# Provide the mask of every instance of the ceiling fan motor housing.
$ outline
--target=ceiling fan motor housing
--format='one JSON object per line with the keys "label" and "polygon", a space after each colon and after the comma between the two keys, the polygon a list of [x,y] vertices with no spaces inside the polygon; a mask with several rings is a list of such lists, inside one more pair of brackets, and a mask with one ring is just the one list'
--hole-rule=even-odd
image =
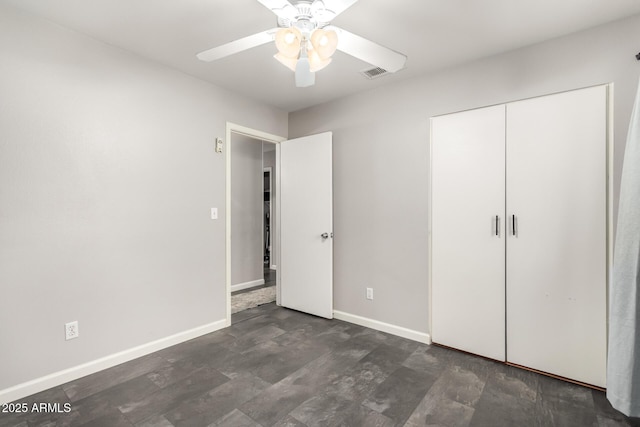
{"label": "ceiling fan motor housing", "polygon": [[297,28],[304,34],[309,34],[318,28],[323,28],[328,25],[331,20],[335,17],[335,13],[325,8],[324,4],[322,0],[308,1],[297,1],[293,6],[296,10],[295,17],[287,18],[282,16],[278,17],[278,26],[284,28],[288,28],[293,26]]}

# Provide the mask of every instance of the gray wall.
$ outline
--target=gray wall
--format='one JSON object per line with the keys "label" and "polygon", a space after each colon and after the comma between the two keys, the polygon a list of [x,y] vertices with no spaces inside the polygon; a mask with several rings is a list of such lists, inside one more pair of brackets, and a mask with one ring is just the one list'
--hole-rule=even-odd
{"label": "gray wall", "polygon": [[242,135],[232,134],[231,146],[231,285],[238,285],[263,279],[263,191],[262,142]]}
{"label": "gray wall", "polygon": [[[155,340],[225,319],[225,155],[213,153],[214,137],[224,137],[226,120],[281,136],[287,134],[287,113],[255,102],[82,35],[0,6],[0,275],[0,390]],[[64,322],[79,320],[80,338],[64,342]],[[210,220],[210,207],[219,207],[219,221]]]}
{"label": "gray wall", "polygon": [[[621,167],[628,123],[640,71],[640,63],[633,58],[640,48],[640,15],[631,18],[540,44],[387,86],[293,113],[289,117],[289,138],[333,130],[334,152],[334,309],[423,332],[429,332],[428,258],[429,117],[436,115],[609,82],[615,83],[614,115],[615,147],[615,205],[618,198]],[[365,300],[365,287],[374,287],[375,301]]]}
{"label": "gray wall", "polygon": [[277,267],[277,238],[276,240],[277,232],[277,213],[276,206],[277,208],[276,199],[277,195],[276,180],[276,167],[275,146],[274,144],[265,142],[263,145],[264,150],[263,159],[263,168],[270,167],[272,168],[271,195],[272,200],[271,209],[271,234],[272,238],[271,245],[272,247],[270,267],[274,265]]}

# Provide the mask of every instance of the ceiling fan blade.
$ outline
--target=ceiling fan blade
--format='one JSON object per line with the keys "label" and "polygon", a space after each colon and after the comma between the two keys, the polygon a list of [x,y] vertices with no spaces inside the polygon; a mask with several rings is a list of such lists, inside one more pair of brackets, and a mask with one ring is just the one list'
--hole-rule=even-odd
{"label": "ceiling fan blade", "polygon": [[277,15],[278,17],[286,19],[294,19],[297,13],[297,10],[289,1],[285,0],[256,0]]}
{"label": "ceiling fan blade", "polygon": [[209,62],[226,57],[245,50],[265,44],[274,40],[275,33],[278,29],[272,29],[266,31],[251,35],[199,53],[197,54],[197,58],[202,61]]}
{"label": "ceiling fan blade", "polygon": [[337,16],[338,15],[350,7],[359,0],[323,0],[326,9],[330,10],[332,12]]}
{"label": "ceiling fan blade", "polygon": [[406,55],[400,53],[377,44],[369,40],[340,28],[330,27],[338,32],[338,44],[337,49],[354,57],[363,61],[381,68],[389,72],[396,72],[404,68],[407,59]]}

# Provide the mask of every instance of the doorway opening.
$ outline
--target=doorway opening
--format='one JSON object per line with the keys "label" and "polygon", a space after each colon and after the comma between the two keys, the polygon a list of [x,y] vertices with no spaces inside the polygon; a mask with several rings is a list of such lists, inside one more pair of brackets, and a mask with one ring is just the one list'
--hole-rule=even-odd
{"label": "doorway opening", "polygon": [[273,144],[263,143],[263,174],[264,208],[263,224],[264,234],[263,240],[264,244],[264,263],[263,270],[265,286],[276,286],[277,266],[275,261],[274,244],[273,239],[275,228],[275,189],[273,183],[273,171],[275,168],[275,147]]}
{"label": "doorway opening", "polygon": [[254,307],[277,300],[279,281],[277,275],[278,243],[277,234],[277,183],[278,171],[276,146],[283,138],[228,123],[226,156],[227,164],[227,204],[226,208],[227,236],[227,324],[236,322],[247,316],[237,314]]}
{"label": "doorway opening", "polygon": [[232,258],[231,310],[232,315],[276,300],[276,271],[274,247],[272,232],[275,227],[272,221],[276,213],[272,203],[275,198],[275,189],[272,184],[272,172],[275,167],[275,144],[242,135],[232,135],[231,162],[232,166],[231,205],[232,229],[231,254]]}

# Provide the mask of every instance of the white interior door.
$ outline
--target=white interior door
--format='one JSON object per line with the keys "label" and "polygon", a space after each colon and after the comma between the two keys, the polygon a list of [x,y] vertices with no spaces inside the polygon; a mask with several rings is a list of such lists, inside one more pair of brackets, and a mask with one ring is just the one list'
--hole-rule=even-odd
{"label": "white interior door", "polygon": [[505,361],[505,244],[504,227],[505,193],[504,187],[505,171],[505,106],[501,105],[433,118],[431,122],[432,154],[432,247],[431,251],[432,313],[432,338],[434,342],[498,360]]}
{"label": "white interior door", "polygon": [[509,362],[599,386],[605,386],[606,337],[607,183],[607,87],[602,86],[511,103],[507,107],[507,215],[515,215],[515,235],[510,223],[507,241],[507,358]]}
{"label": "white interior door", "polygon": [[333,318],[333,262],[332,155],[332,134],[331,132],[285,141],[279,144],[278,151],[280,162],[280,257],[278,261],[278,267],[280,279],[280,304],[285,307],[327,318]]}

